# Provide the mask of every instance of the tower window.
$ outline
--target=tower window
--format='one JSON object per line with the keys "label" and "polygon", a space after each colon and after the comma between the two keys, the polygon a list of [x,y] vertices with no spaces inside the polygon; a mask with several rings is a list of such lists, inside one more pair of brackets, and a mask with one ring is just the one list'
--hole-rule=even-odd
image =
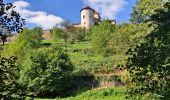
{"label": "tower window", "polygon": [[87,22],[84,22],[84,26],[86,23]]}
{"label": "tower window", "polygon": [[85,15],[83,15],[83,18],[85,18]]}

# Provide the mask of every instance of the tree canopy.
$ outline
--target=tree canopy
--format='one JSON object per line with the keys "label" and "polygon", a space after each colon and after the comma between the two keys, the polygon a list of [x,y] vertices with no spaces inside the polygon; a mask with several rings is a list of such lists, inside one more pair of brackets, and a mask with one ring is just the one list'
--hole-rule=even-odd
{"label": "tree canopy", "polygon": [[3,98],[4,100],[8,99],[12,100],[13,99],[21,99],[21,97],[22,93],[19,93],[19,85],[17,81],[17,80],[19,77],[19,67],[17,67],[15,61],[16,63],[16,59],[17,58],[13,57],[8,58],[0,57],[0,96],[1,100]]}
{"label": "tree canopy", "polygon": [[14,10],[15,6],[14,7],[12,3],[4,3],[4,1],[2,0],[0,0],[0,36],[3,43],[4,45],[4,41],[5,43],[7,37],[9,36],[7,35],[8,33],[17,32],[21,31],[23,26],[24,26],[25,22],[23,18],[22,19],[19,13],[18,13]]}
{"label": "tree canopy", "polygon": [[112,37],[114,30],[114,26],[109,22],[111,21],[108,20],[101,22],[99,26],[94,26],[90,31],[91,37],[90,35],[91,39],[91,42],[93,47],[96,52],[96,54],[100,54],[104,56],[108,55],[110,51],[109,52],[108,44],[110,40]]}
{"label": "tree canopy", "polygon": [[135,49],[129,49],[128,53],[130,57],[128,58],[127,67],[127,68],[130,73],[131,78],[132,76],[131,87],[130,85],[131,90],[129,91],[130,95],[135,97],[137,96],[141,96],[148,93],[152,95],[156,94],[162,96],[161,99],[162,99],[166,100],[170,95],[170,89],[169,91],[170,83],[170,78],[169,80],[170,72],[170,65],[169,67],[170,61],[170,57],[169,53],[170,49],[170,26],[169,28],[170,22],[170,1],[163,6],[165,7],[161,9],[157,9],[155,15],[154,13],[148,21],[152,21],[151,26],[156,26],[150,34],[146,36],[146,41],[137,46]]}
{"label": "tree canopy", "polygon": [[27,53],[33,49],[34,49],[38,48],[42,46],[41,43],[42,45],[41,41],[42,43],[42,36],[41,38],[42,33],[41,28],[25,29],[27,28],[23,29],[23,31],[15,36],[15,38],[16,38],[14,42],[9,43],[9,44],[4,46],[2,51],[1,56],[8,58],[12,56],[14,56],[18,58],[16,62],[18,64],[19,64],[20,67],[22,63],[22,61],[25,57],[26,53]]}
{"label": "tree canopy", "polygon": [[136,5],[137,6],[133,7],[133,12],[131,13],[131,17],[130,21],[133,23],[142,23],[146,21],[152,14],[154,14],[156,9],[163,8],[163,4],[166,3],[162,0],[136,0]]}
{"label": "tree canopy", "polygon": [[56,47],[52,47],[50,48],[41,48],[34,50],[31,51],[33,52],[28,53],[26,58],[23,62],[22,70],[20,72],[20,78],[19,80],[20,84],[26,87],[26,92],[27,90],[28,94],[32,92],[33,96],[44,97],[53,97],[66,95],[67,91],[67,87],[69,86],[71,80],[70,79],[73,68],[73,66],[67,54],[63,52],[64,51],[60,48]]}

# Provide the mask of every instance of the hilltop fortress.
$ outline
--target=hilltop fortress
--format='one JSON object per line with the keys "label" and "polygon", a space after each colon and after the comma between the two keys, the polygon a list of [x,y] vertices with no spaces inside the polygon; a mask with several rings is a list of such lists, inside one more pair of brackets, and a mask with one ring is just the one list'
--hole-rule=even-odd
{"label": "hilltop fortress", "polygon": [[[88,6],[85,7],[80,10],[81,16],[81,23],[79,24],[73,24],[74,27],[81,27],[87,29],[88,29],[93,26],[98,25],[102,22],[101,19],[100,14],[95,10]],[[116,23],[116,21],[114,20],[109,20],[114,26]]]}
{"label": "hilltop fortress", "polygon": [[[87,30],[96,25],[99,25],[102,21],[99,13],[95,10],[88,6],[85,7],[80,10],[81,18],[81,23],[77,24],[73,24],[73,27],[81,28],[79,27],[83,28],[87,29]],[[47,40],[49,40],[53,37],[51,37],[52,29],[47,29],[49,30],[43,30],[42,33],[42,37]],[[10,42],[15,41],[15,39],[16,35],[12,35],[12,36],[7,38],[7,41]],[[116,20],[108,20],[112,23],[113,27],[116,23]]]}
{"label": "hilltop fortress", "polygon": [[[80,10],[81,18],[81,23],[77,24],[72,24],[71,26],[78,28],[84,28],[88,30],[89,29],[94,26],[99,25],[102,21],[99,13],[95,10],[88,6],[85,7]],[[43,30],[43,36],[42,34],[43,38],[44,38],[48,40],[51,39],[51,31],[53,30]],[[112,25],[115,26],[116,22],[116,20],[109,20]]]}

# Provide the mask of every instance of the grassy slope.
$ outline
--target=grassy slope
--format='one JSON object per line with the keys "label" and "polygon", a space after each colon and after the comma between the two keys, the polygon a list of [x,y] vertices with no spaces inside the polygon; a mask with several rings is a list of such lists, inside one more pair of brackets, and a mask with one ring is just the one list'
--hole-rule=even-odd
{"label": "grassy slope", "polygon": [[[119,61],[117,60],[122,59],[122,55],[115,55],[115,56],[110,58],[106,58],[99,56],[88,56],[88,55],[83,53],[79,51],[74,52],[74,50],[80,50],[90,48],[88,49],[92,48],[90,42],[76,42],[73,44],[67,44],[67,47],[64,49],[66,49],[68,54],[69,54],[71,59],[73,63],[77,69],[82,68],[86,70],[93,71],[90,69],[94,69],[102,67],[107,70],[107,66],[93,66],[97,64],[93,64],[93,60],[95,62],[100,62],[106,59],[106,62],[110,61],[114,62],[114,60]],[[80,93],[73,97],[64,98],[48,99],[34,99],[37,100],[127,100],[125,99],[126,95],[126,92],[125,94],[126,89],[122,87],[118,87],[113,89],[114,88],[99,89],[89,90],[85,92]],[[42,42],[45,43],[56,44],[56,42],[47,40],[46,40]],[[154,100],[146,96],[145,96],[141,99],[144,100]],[[92,63],[92,66],[90,66],[91,64],[89,64],[90,62]],[[62,43],[64,42],[60,42],[58,44]],[[82,62],[87,62],[85,63],[80,63]],[[113,65],[112,67],[114,67]],[[93,74],[95,74],[94,72]],[[105,74],[104,72],[103,74]],[[155,100],[157,100],[156,98]]]}
{"label": "grassy slope", "polygon": [[[115,57],[103,57],[90,52],[91,51],[92,51],[93,51],[92,46],[89,41],[85,41],[83,42],[76,42],[72,44],[67,44],[65,48],[71,59],[71,60],[73,63],[77,71],[78,70],[82,70],[82,69],[92,73],[95,74],[96,72],[98,73],[102,73],[104,69],[104,72],[107,72],[107,70],[114,69],[114,60],[113,58]],[[61,44],[65,42],[62,41],[56,42],[49,40],[44,40],[43,43],[48,44],[57,44],[55,43]],[[90,51],[85,51],[87,50],[91,50]]]}
{"label": "grassy slope", "polygon": [[[98,55],[94,55],[90,56],[89,55],[82,52],[82,50],[87,49],[92,49],[92,47],[89,41],[85,41],[87,42],[76,42],[73,44],[67,44],[66,48],[67,52],[70,56],[71,60],[75,66],[77,70],[85,69],[86,71],[90,71],[91,73],[96,74],[94,71],[99,70],[105,70],[109,69],[108,66],[110,67],[110,65],[106,65],[107,62],[109,61],[113,62],[112,57],[106,58]],[[91,90],[87,91],[77,95],[78,96],[72,97],[64,98],[58,99],[60,98],[54,99],[50,99],[53,100],[113,100],[114,97],[114,100],[124,100],[125,98],[124,88],[117,88],[115,89],[109,89]],[[45,43],[56,44],[56,42],[52,41],[48,41],[46,40],[42,42]],[[51,100],[49,99],[42,99],[45,100]],[[113,67],[115,66],[111,66],[111,70]],[[35,99],[38,100],[43,100],[41,99]],[[61,42],[57,43],[60,44]],[[77,51],[74,51],[75,50]]]}
{"label": "grassy slope", "polygon": [[74,97],[63,98],[49,99],[34,99],[37,100],[125,100],[125,95],[126,97],[125,92],[125,88],[119,88],[121,87],[113,89],[112,88],[102,89],[91,90],[81,93],[78,95]]}

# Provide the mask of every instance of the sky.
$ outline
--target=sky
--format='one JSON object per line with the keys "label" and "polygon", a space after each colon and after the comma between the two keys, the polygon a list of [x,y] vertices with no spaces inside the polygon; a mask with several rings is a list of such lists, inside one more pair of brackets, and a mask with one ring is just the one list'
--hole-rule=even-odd
{"label": "sky", "polygon": [[129,15],[132,11],[132,7],[135,6],[135,1],[137,0],[4,0],[4,2],[8,3],[12,3],[16,6],[15,9],[16,11],[20,13],[21,16],[26,19],[26,27],[32,28],[35,27],[41,27],[44,29],[49,29],[53,27],[57,24],[59,24],[60,25],[63,21],[68,20],[73,23],[80,23],[80,11],[83,7],[88,6],[98,11],[100,14],[103,20],[106,19],[116,19],[116,22],[119,23],[128,22],[130,17],[130,15]]}

